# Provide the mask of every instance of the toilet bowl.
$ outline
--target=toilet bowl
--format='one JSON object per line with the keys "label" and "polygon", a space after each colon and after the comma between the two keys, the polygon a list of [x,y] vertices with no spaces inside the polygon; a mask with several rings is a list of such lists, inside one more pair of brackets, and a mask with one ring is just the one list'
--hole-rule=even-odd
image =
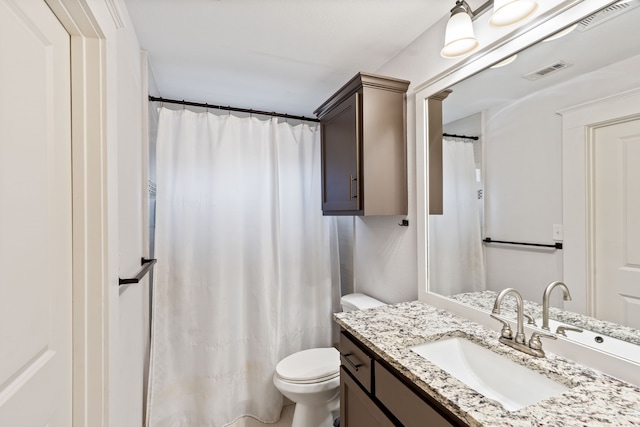
{"label": "toilet bowl", "polygon": [[[288,356],[279,362],[276,367],[273,379],[274,384],[281,393],[296,404],[293,418],[292,427],[329,427],[333,425],[333,412],[339,410],[340,364],[340,354],[334,347],[303,350]],[[366,295],[358,293],[344,295],[341,299],[342,310],[346,312],[380,306],[385,304]]]}
{"label": "toilet bowl", "polygon": [[285,358],[278,363],[273,380],[275,385],[283,395],[296,403],[293,419],[292,427],[321,427],[327,427],[332,425],[332,411],[339,409],[339,388],[340,382],[339,375],[340,357],[339,353],[334,347],[329,348],[317,348],[300,351]]}

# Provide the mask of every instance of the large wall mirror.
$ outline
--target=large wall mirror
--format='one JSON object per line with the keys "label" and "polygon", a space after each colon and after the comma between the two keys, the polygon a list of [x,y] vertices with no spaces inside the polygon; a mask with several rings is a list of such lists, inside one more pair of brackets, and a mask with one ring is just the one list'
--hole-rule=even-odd
{"label": "large wall mirror", "polygon": [[623,0],[569,25],[563,30],[452,86],[452,92],[443,102],[443,129],[446,136],[443,143],[444,195],[444,214],[428,217],[428,288],[431,293],[489,310],[498,291],[508,287],[516,288],[530,304],[533,317],[539,316],[544,289],[551,281],[564,281],[572,294],[572,302],[563,301],[560,289],[552,292],[552,317],[583,329],[596,328],[596,332],[640,345],[640,146],[640,0]]}

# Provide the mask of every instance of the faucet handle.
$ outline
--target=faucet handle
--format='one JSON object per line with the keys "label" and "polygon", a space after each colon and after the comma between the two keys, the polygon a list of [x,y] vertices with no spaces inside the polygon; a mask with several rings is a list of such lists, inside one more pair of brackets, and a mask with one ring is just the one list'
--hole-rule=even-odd
{"label": "faucet handle", "polygon": [[567,336],[565,332],[566,331],[571,331],[581,333],[583,332],[583,330],[578,328],[566,326],[558,326],[556,332],[558,335]]}
{"label": "faucet handle", "polygon": [[506,320],[504,320],[493,314],[490,314],[490,318],[491,317],[501,322],[503,325],[501,332],[501,336],[508,339],[512,339],[513,334],[511,328],[509,324]]}
{"label": "faucet handle", "polygon": [[558,339],[555,335],[543,333],[535,332],[534,333],[533,332],[529,341],[529,347],[532,349],[537,350],[541,350],[542,348],[542,343],[540,339],[541,338]]}
{"label": "faucet handle", "polygon": [[537,326],[537,325],[534,318],[530,315],[526,313],[523,313],[523,316],[527,318],[527,324],[535,326]]}

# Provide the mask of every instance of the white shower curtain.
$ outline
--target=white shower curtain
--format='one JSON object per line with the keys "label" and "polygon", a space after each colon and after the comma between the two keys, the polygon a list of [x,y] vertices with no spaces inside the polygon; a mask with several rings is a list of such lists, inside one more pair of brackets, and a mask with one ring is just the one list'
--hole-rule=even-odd
{"label": "white shower curtain", "polygon": [[445,140],[443,142],[443,215],[429,215],[429,290],[444,295],[485,290],[485,273],[482,247],[475,167],[472,144],[459,141]]}
{"label": "white shower curtain", "polygon": [[332,267],[338,260],[335,220],[321,214],[319,128],[305,124],[295,126],[272,119],[267,121],[162,108],[160,114],[157,145],[156,281],[153,296],[152,350],[147,425],[153,427],[223,426],[246,414],[266,422],[277,421],[282,407],[282,397],[272,383],[275,364],[285,356],[305,348],[331,345],[333,310],[338,308],[339,274]]}

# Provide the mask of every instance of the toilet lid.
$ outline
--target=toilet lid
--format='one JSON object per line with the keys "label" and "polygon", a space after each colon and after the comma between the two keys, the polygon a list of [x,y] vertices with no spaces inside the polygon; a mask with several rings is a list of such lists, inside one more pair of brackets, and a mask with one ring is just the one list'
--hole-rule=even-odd
{"label": "toilet lid", "polygon": [[339,375],[340,359],[339,353],[334,347],[328,348],[317,348],[305,350],[295,353],[285,358],[278,363],[276,367],[276,373],[282,380],[293,382],[313,382],[314,380],[319,382]]}

